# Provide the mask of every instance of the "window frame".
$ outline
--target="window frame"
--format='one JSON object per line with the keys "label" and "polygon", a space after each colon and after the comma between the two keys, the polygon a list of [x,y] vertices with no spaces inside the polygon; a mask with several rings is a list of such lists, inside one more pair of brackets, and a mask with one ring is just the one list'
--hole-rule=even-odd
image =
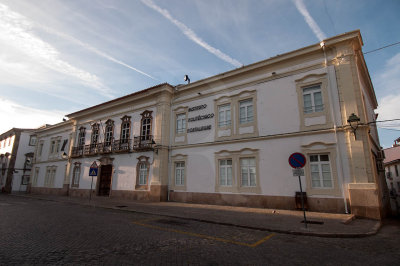
{"label": "window frame", "polygon": [[[308,154],[308,160],[310,165],[311,179],[311,188],[314,189],[333,189],[334,187],[331,165],[330,161],[329,154],[321,153],[314,154],[310,153],[312,154]],[[323,168],[324,164],[329,166],[329,174],[330,180],[329,180],[331,184],[330,186],[325,186],[324,181],[326,181],[324,178],[324,173],[326,173]],[[316,186],[312,183],[316,180],[313,179],[313,173],[318,173],[318,178],[319,186]],[[328,156],[328,161],[322,160],[321,156]],[[318,170],[318,172],[313,171],[312,166],[317,166]],[[313,157],[312,156],[317,158],[317,161],[313,161],[311,157]]]}
{"label": "window frame", "polygon": [[[324,109],[324,103],[322,93],[321,83],[311,85],[302,87],[303,97],[303,113],[309,115],[307,114],[318,113],[323,113]],[[318,92],[319,93],[321,98],[322,103],[321,105],[317,105],[319,106],[323,109],[319,110],[317,110],[317,106],[315,102],[315,96]],[[305,101],[304,96],[306,95],[310,95],[311,105],[310,107],[306,107],[305,105]],[[311,108],[311,111],[309,112],[306,111],[306,108]],[[307,92],[304,91],[307,90],[311,90]]]}
{"label": "window frame", "polygon": [[[182,134],[186,134],[187,132],[187,117],[186,113],[178,113],[177,115],[176,113],[175,125],[176,125],[175,129],[175,133],[178,135]],[[183,125],[181,129],[179,129],[179,124]]]}
{"label": "window frame", "polygon": [[131,117],[126,115],[120,119],[122,120],[121,124],[120,141],[120,143],[127,143],[131,138],[131,120],[130,122]]}
{"label": "window frame", "polygon": [[35,169],[33,173],[33,175],[32,186],[35,187],[37,186],[39,175],[40,171],[40,167],[35,167]]}
{"label": "window frame", "polygon": [[[244,149],[231,151],[229,150],[224,150],[216,152],[215,153],[215,192],[244,193],[259,194],[261,193],[260,179],[259,172],[259,149],[243,148]],[[255,181],[255,186],[242,186],[241,160],[249,158],[254,159]],[[226,160],[231,158],[232,162],[232,186],[225,186],[220,183],[220,160]]]}
{"label": "window frame", "polygon": [[[239,159],[240,171],[240,186],[244,188],[258,187],[257,186],[257,175],[256,158],[254,157],[242,157]],[[248,180],[246,185],[243,185],[243,169],[244,167],[247,168],[246,175],[247,173],[248,177],[247,180]],[[241,163],[245,160],[250,160],[254,161],[254,164],[249,164],[245,165]],[[254,185],[252,185],[251,174],[251,169],[253,169],[255,173],[254,174]]]}
{"label": "window frame", "polygon": [[[234,167],[232,158],[224,158],[222,159],[218,159],[218,178],[219,186],[224,187],[231,187],[234,185],[234,181],[233,176],[234,170],[233,172]],[[225,183],[224,181],[224,185],[222,181],[221,170],[223,169],[225,170],[226,178]],[[230,175],[230,184],[228,184],[228,169],[230,169],[231,170]],[[227,164],[221,165],[222,161],[223,163],[225,160]],[[229,160],[231,164],[229,166],[228,162]]]}
{"label": "window frame", "polygon": [[[219,128],[223,128],[230,127],[232,124],[232,107],[230,102],[229,102],[217,106],[218,115],[217,120],[218,120],[217,123]],[[221,111],[224,115],[224,119],[223,122],[220,115],[221,113]],[[227,111],[229,111],[229,120],[227,120]],[[226,108],[224,107],[230,107],[225,109],[227,110],[221,110],[223,108]]]}
{"label": "window frame", "polygon": [[[138,161],[136,165],[136,181],[135,190],[148,190],[150,181],[149,179],[150,177],[150,166],[149,157],[145,156],[141,155],[143,156],[137,157]],[[145,184],[142,182],[141,177],[141,167],[144,166],[145,166],[146,169]]]}
{"label": "window frame", "polygon": [[140,132],[140,140],[143,141],[147,141],[151,140],[153,136],[152,133],[153,119],[152,115],[153,111],[147,110],[141,113],[142,119],[141,117]]}
{"label": "window frame", "polygon": [[81,163],[79,162],[75,162],[74,165],[72,173],[72,178],[71,187],[79,188],[77,187],[79,187],[81,172]]}
{"label": "window frame", "polygon": [[114,136],[114,121],[110,119],[108,119],[105,124],[106,124],[104,134],[104,145],[105,147],[109,147],[113,144]]}
{"label": "window frame", "polygon": [[[241,125],[249,124],[254,122],[254,103],[252,98],[246,98],[248,99],[244,99],[238,100],[238,123]],[[241,109],[244,108],[245,108],[245,119],[242,118],[241,113]],[[249,107],[251,107],[253,113],[251,117],[249,116]],[[244,106],[240,106],[243,104],[244,104]],[[251,118],[251,121],[250,119]]]}
{"label": "window frame", "polygon": [[[302,149],[301,152],[307,157],[307,162],[304,168],[305,170],[305,175],[306,183],[305,190],[307,193],[307,195],[327,195],[331,196],[342,197],[341,190],[339,186],[339,182],[337,166],[337,157],[335,144],[333,143],[314,142],[306,145],[302,145]],[[310,162],[309,161],[310,155],[314,155],[316,154],[329,155],[330,168],[331,172],[331,176],[333,187],[331,188],[316,188],[312,187],[312,182]]]}
{"label": "window frame", "polygon": [[[178,154],[171,156],[171,165],[172,163],[171,172],[171,178],[170,182],[171,186],[170,186],[172,190],[181,191],[186,191],[188,179],[187,171],[188,167],[188,156],[186,155],[181,154]],[[176,170],[179,169],[181,174],[183,173],[183,183],[176,183]],[[182,165],[177,168],[177,164],[182,164],[183,162],[183,168]]]}

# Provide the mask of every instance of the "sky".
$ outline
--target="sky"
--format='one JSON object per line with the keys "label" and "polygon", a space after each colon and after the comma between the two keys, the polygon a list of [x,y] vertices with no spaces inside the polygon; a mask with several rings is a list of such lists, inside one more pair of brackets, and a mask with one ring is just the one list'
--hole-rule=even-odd
{"label": "sky", "polygon": [[[165,82],[175,85],[184,83],[183,76],[188,74],[192,82],[320,42],[320,40],[360,28],[364,44],[363,53],[368,52],[400,41],[400,0],[392,0],[194,0],[188,1],[166,0],[0,0],[0,132],[5,132],[13,127],[30,128],[61,122],[64,115]],[[400,119],[400,45],[393,45],[364,55],[375,90],[379,106],[377,110],[379,120]],[[395,139],[400,137],[400,121],[377,123],[381,144],[384,148],[390,147]]]}

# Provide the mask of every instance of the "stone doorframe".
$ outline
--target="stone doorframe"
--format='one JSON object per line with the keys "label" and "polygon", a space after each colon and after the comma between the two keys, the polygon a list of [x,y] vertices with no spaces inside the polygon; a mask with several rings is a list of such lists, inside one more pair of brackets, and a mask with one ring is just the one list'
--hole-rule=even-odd
{"label": "stone doorframe", "polygon": [[110,189],[109,197],[111,196],[112,192],[112,187],[113,177],[114,167],[113,162],[115,158],[112,158],[107,155],[105,155],[96,160],[101,162],[100,163],[97,178],[95,191],[95,195],[98,196],[99,192],[100,179],[101,173],[101,166],[110,165],[112,166],[111,172]]}

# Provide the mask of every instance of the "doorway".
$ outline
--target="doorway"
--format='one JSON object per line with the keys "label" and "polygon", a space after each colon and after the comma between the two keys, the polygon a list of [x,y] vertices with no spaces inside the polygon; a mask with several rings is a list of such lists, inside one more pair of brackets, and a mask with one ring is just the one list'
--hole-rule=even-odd
{"label": "doorway", "polygon": [[112,166],[111,164],[109,165],[102,165],[100,169],[100,175],[98,195],[101,196],[109,196],[111,188],[111,182],[112,170]]}

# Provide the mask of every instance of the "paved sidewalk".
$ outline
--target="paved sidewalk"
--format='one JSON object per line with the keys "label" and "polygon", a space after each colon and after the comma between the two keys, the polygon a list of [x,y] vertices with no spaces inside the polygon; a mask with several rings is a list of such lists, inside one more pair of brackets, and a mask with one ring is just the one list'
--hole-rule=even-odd
{"label": "paved sidewalk", "polygon": [[224,206],[170,202],[144,202],[115,199],[104,197],[92,197],[90,204],[88,198],[81,198],[65,196],[27,194],[11,194],[14,196],[84,205],[89,205],[98,208],[105,208],[131,212],[135,212],[194,220],[199,221],[261,230],[282,233],[326,237],[363,237],[376,234],[380,228],[382,222],[368,219],[356,219],[352,214],[337,214],[313,212],[306,212],[307,220],[315,223],[309,224],[305,227],[303,222],[303,211],[279,210],[255,208]]}

